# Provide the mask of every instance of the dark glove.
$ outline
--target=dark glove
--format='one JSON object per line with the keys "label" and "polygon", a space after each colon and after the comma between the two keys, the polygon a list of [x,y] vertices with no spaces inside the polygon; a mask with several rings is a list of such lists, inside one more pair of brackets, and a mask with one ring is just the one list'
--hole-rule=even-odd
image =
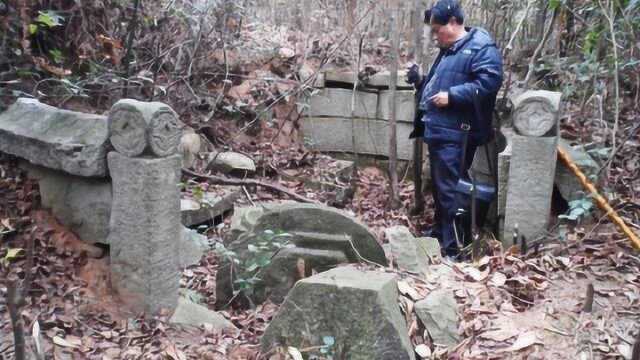
{"label": "dark glove", "polygon": [[421,79],[420,74],[420,69],[418,65],[414,63],[409,69],[407,75],[407,83],[412,84],[417,84],[419,83]]}

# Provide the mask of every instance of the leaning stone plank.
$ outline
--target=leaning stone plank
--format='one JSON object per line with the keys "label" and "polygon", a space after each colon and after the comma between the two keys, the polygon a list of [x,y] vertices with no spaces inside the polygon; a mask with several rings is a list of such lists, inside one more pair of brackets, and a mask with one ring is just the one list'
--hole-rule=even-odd
{"label": "leaning stone plank", "polygon": [[[414,118],[415,108],[415,98],[414,91],[408,91],[396,91],[396,120],[401,121],[412,122]],[[380,91],[378,104],[377,117],[378,119],[387,120],[391,119],[390,101],[391,91],[386,91]]]}
{"label": "leaning stone plank", "polygon": [[20,157],[32,163],[56,170],[61,170],[70,174],[87,177],[105,177],[107,173],[107,167],[106,158],[109,134],[106,116],[87,114],[63,110],[44,104],[32,99],[20,98],[8,109],[0,115],[0,151]]}
{"label": "leaning stone plank", "polygon": [[122,99],[113,105],[109,113],[109,129],[111,133],[111,143],[118,152],[130,157],[135,157],[147,152],[162,158],[177,153],[182,134],[181,127],[177,114],[166,104],[158,102],[143,102],[131,99]]}
{"label": "leaning stone plank", "polygon": [[320,349],[326,343],[325,338],[333,339],[335,344],[330,348],[348,359],[359,360],[379,359],[384,360],[412,360],[416,357],[408,335],[406,324],[397,304],[397,285],[394,275],[380,272],[359,270],[351,266],[338,268],[298,281],[285,300],[278,313],[268,326],[261,341],[262,354],[278,346],[289,346],[312,349],[311,355],[321,356]]}
{"label": "leaning stone plank", "polygon": [[[322,118],[313,117],[304,119],[303,128],[304,137],[309,140],[311,148],[321,151],[332,152],[353,152],[352,127],[352,120],[348,118]],[[353,126],[356,132],[356,150],[361,154],[388,156],[390,126],[388,121],[380,120],[374,120],[355,118]],[[411,160],[413,155],[412,143],[408,138],[413,128],[412,122],[397,122],[398,160]]]}
{"label": "leaning stone plank", "polygon": [[242,190],[238,187],[229,186],[231,187],[223,187],[220,192],[206,192],[201,200],[197,200],[185,195],[181,200],[181,215],[183,225],[189,227],[209,222],[229,211],[233,210],[235,201],[239,199],[242,195]]}
{"label": "leaning stone plank", "polygon": [[517,225],[520,234],[525,236],[527,240],[532,240],[546,230],[549,220],[556,164],[557,150],[557,137],[547,137],[539,138],[514,135],[512,139],[512,149],[513,153],[510,164],[505,214],[505,223],[503,237],[503,242],[506,246],[511,245],[513,231]]}
{"label": "leaning stone plank", "polygon": [[130,158],[116,152],[111,152],[108,156],[109,167],[113,182],[113,203],[110,224],[109,242],[110,246],[112,283],[124,299],[131,299],[134,308],[151,314],[163,309],[174,309],[178,301],[180,249],[179,243],[182,229],[180,218],[180,195],[178,184],[180,180],[181,156],[177,155],[161,159],[143,158]]}
{"label": "leaning stone plank", "polygon": [[[334,117],[351,117],[351,107],[352,91],[347,89],[335,88],[324,88],[310,98],[309,108],[306,112],[306,116],[319,117],[325,116]],[[368,118],[372,119],[376,117],[376,113],[378,98],[377,93],[364,92],[358,91],[356,96],[354,116],[361,118]]]}

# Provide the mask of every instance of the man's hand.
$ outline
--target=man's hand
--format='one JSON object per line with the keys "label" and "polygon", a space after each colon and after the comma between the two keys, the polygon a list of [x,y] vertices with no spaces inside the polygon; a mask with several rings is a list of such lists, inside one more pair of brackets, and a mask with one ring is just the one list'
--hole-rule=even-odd
{"label": "man's hand", "polygon": [[449,104],[449,96],[448,92],[442,92],[442,91],[428,99],[432,101],[435,106],[440,108],[447,107]]}
{"label": "man's hand", "polygon": [[408,66],[407,79],[407,83],[412,84],[416,84],[420,82],[420,69],[418,65],[416,64],[412,64],[414,65]]}

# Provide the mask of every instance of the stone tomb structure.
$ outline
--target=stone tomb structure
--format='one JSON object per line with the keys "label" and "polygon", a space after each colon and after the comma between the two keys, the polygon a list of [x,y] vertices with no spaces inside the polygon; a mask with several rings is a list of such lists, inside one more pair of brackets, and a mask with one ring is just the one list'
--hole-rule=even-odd
{"label": "stone tomb structure", "polygon": [[[325,152],[356,152],[360,154],[388,156],[390,133],[390,72],[379,72],[359,84],[363,85],[356,92],[355,106],[352,114],[352,101],[354,74],[349,72],[340,73],[329,71],[319,75],[319,79],[314,84],[317,88],[317,93],[309,98],[309,107],[303,110],[304,115],[303,135],[314,149]],[[398,160],[411,160],[413,153],[413,141],[409,141],[409,135],[412,130],[415,104],[413,86],[404,81],[405,73],[398,74],[396,105]]]}
{"label": "stone tomb structure", "polygon": [[147,103],[126,99],[115,104],[108,116],[87,114],[63,110],[40,103],[36,100],[21,98],[0,116],[0,151],[25,159],[27,172],[39,181],[43,205],[51,209],[55,216],[86,242],[109,244],[113,286],[126,298],[131,299],[133,310],[154,313],[163,308],[173,310],[178,304],[178,290],[181,267],[197,261],[209,244],[200,235],[185,228],[181,222],[181,198],[179,189],[181,158],[177,153],[181,132],[181,124],[171,108],[161,103]]}

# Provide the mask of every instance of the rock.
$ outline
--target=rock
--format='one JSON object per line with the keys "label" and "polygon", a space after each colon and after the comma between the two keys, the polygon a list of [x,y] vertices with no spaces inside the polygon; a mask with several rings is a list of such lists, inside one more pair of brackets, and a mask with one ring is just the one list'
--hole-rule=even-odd
{"label": "rock", "polygon": [[227,243],[227,249],[235,253],[239,262],[232,271],[229,261],[223,262],[218,271],[216,282],[216,306],[220,308],[226,306],[233,296],[234,290],[232,273],[242,273],[242,264],[256,262],[251,260],[258,256],[248,249],[274,240],[266,240],[274,236],[264,236],[269,232],[282,232],[288,235],[276,240],[281,243],[286,242],[292,249],[282,249],[279,254],[273,249],[273,254],[261,254],[271,260],[260,269],[263,274],[275,274],[262,277],[263,281],[256,287],[259,291],[249,295],[254,303],[260,303],[268,298],[279,303],[290,288],[300,277],[296,261],[300,259],[304,260],[306,267],[305,273],[323,271],[330,267],[343,262],[360,262],[363,258],[382,265],[387,263],[384,252],[368,228],[355,219],[336,209],[318,205],[288,202],[277,204],[265,204],[250,208],[238,208],[232,219],[230,233]]}
{"label": "rock", "polygon": [[[396,121],[413,122],[415,111],[415,95],[414,91],[400,90],[396,92]],[[390,120],[391,118],[391,105],[390,103],[391,91],[386,90],[380,92],[377,111],[377,119]]]}
{"label": "rock", "polygon": [[105,177],[107,173],[107,163],[106,159],[109,136],[107,118],[99,115],[87,114],[58,109],[41,103],[34,99],[20,98],[7,110],[0,115],[0,151],[22,158],[34,164],[40,165],[50,169],[63,171],[70,174],[86,177]]}
{"label": "rock", "polygon": [[[304,348],[320,347],[324,345],[323,337],[331,337],[335,342],[331,350],[351,359],[374,359],[389,360],[414,359],[414,351],[408,336],[406,324],[397,304],[397,285],[394,275],[375,271],[362,271],[352,267],[341,267],[299,281],[291,291],[277,314],[266,329],[261,341],[262,354],[275,347],[283,345]],[[309,355],[321,355],[317,349]]]}
{"label": "rock", "polygon": [[437,262],[436,260],[441,259],[441,248],[438,239],[429,237],[415,238],[417,246],[418,253],[426,256],[429,261],[429,264],[433,264]]}
{"label": "rock", "polygon": [[180,251],[179,249],[180,259],[179,266],[182,268],[192,265],[198,264],[206,251],[210,249],[208,242],[207,237],[198,233],[197,231],[184,227],[182,229],[181,236]]}
{"label": "rock", "polygon": [[181,216],[183,225],[189,227],[211,222],[216,218],[234,209],[234,202],[242,196],[242,192],[241,188],[233,186],[219,187],[220,192],[205,192],[201,200],[197,200],[184,194],[181,200]]}
{"label": "rock", "polygon": [[546,230],[549,222],[557,156],[557,137],[525,137],[514,134],[513,141],[513,153],[510,163],[508,185],[505,212],[505,223],[502,241],[504,246],[508,247],[512,245],[513,233],[517,225],[519,234],[524,235],[528,241],[532,241]]}
{"label": "rock", "polygon": [[[347,117],[308,117],[303,119],[303,130],[304,138],[308,140],[310,148],[323,152],[354,152],[352,133],[352,127],[355,128],[356,135],[355,140],[355,150],[360,154],[388,156],[390,132],[389,122],[384,120],[376,120],[357,118],[353,120]],[[413,156],[413,148],[412,141],[408,141],[409,135],[413,129],[412,123],[406,122],[397,122],[397,128],[398,160],[411,160]]]}
{"label": "rock", "polygon": [[208,325],[212,329],[218,331],[237,331],[237,329],[230,321],[220,314],[205,307],[182,297],[180,297],[175,311],[170,319],[170,323],[194,326],[199,326]]}
{"label": "rock", "polygon": [[[370,86],[381,88],[389,88],[391,81],[391,75],[390,71],[386,70],[377,73],[371,76],[365,83]],[[399,70],[397,78],[397,89],[414,89],[413,85],[406,82],[407,74],[407,70]]]}
{"label": "rock", "polygon": [[112,202],[112,186],[110,180],[98,178],[89,178],[70,175],[59,171],[52,170],[25,162],[20,165],[28,172],[28,176],[38,181],[41,196],[42,206],[51,210],[52,214],[65,226],[83,240],[89,243],[101,243],[108,244],[109,225]]}
{"label": "rock", "polygon": [[111,216],[109,237],[111,262],[111,277],[113,286],[124,299],[130,299],[135,310],[153,314],[162,309],[174,309],[177,304],[179,284],[180,243],[182,227],[180,219],[180,194],[178,184],[180,180],[181,156],[177,155],[160,159],[142,158],[130,158],[112,151],[108,156],[109,167],[113,183],[113,202]]}
{"label": "rock", "polygon": [[[584,197],[587,192],[572,171],[561,162],[559,162],[556,167],[555,182],[563,198],[567,201],[577,200]],[[592,178],[597,176],[600,167],[596,161],[585,151],[579,146],[571,146],[567,140],[559,139],[558,146],[568,153],[571,158],[591,181],[596,181]]]}
{"label": "rock", "polygon": [[419,248],[417,241],[406,226],[395,226],[386,229],[385,232],[387,238],[391,246],[391,251],[395,261],[399,268],[405,270],[420,274],[424,273],[430,262],[430,261],[426,253]]}
{"label": "rock", "polygon": [[460,341],[460,337],[458,333],[458,323],[457,304],[454,297],[453,291],[449,289],[438,289],[431,292],[422,300],[415,303],[415,312],[429,333],[431,338],[435,344],[450,347],[454,346]]}
{"label": "rock", "polygon": [[262,281],[256,288],[254,298],[257,303],[262,303],[268,299],[278,304],[283,302],[287,294],[297,281],[306,276],[311,276],[313,272],[320,273],[331,269],[340,264],[349,262],[343,251],[337,250],[324,250],[309,248],[302,248],[294,247],[280,250],[273,258],[270,265],[261,274]]}
{"label": "rock", "polygon": [[557,136],[558,121],[562,94],[558,92],[541,91],[528,91],[515,98],[513,102],[513,124],[519,135],[538,137],[546,135]]}
{"label": "rock", "polygon": [[254,161],[246,155],[234,152],[224,152],[220,153],[212,153],[210,156],[210,161],[207,169],[217,171],[226,174],[237,171],[243,173],[247,172],[252,173],[256,171],[256,169]]}
{"label": "rock", "polygon": [[201,138],[193,129],[189,128],[182,134],[180,142],[178,146],[178,152],[183,156],[182,168],[191,168],[194,164],[196,160],[202,146]]}
{"label": "rock", "polygon": [[[352,114],[351,108],[352,98],[352,90],[337,88],[323,88],[309,99],[309,109],[301,109],[306,116],[315,117],[335,117],[350,118]],[[378,100],[378,94],[374,93],[358,91],[356,96],[354,116],[358,118],[375,119]],[[325,81],[330,81],[326,77]]]}
{"label": "rock", "polygon": [[130,157],[139,156],[143,154],[152,154],[159,157],[166,157],[177,153],[181,141],[183,124],[179,121],[178,116],[168,105],[158,102],[143,102],[132,99],[122,99],[115,103],[110,110],[108,118],[111,144],[120,153]]}

